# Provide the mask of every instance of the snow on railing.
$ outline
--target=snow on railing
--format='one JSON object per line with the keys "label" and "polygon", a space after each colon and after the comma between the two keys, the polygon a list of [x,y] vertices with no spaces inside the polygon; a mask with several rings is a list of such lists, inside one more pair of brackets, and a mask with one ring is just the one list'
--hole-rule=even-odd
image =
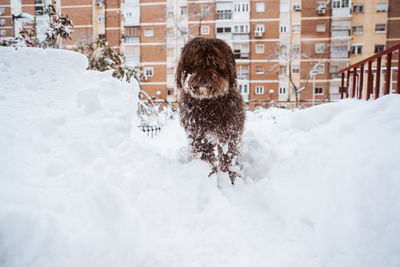
{"label": "snow on railing", "polygon": [[[351,97],[361,99],[364,97],[368,101],[372,95],[376,100],[381,94],[386,95],[394,91],[395,93],[400,94],[400,44],[399,44],[361,61],[346,68],[339,71],[341,75],[341,99]],[[394,54],[397,54],[397,67],[392,67],[392,59]],[[397,69],[397,82],[395,88],[393,88],[393,74]],[[382,59],[385,59],[386,66],[382,67]],[[350,80],[353,82],[350,88]],[[364,75],[366,71],[366,80]],[[382,88],[383,82],[384,78],[384,85]],[[345,77],[346,79],[346,86],[345,83]],[[375,81],[375,88],[374,85],[374,79]],[[367,64],[367,70],[365,67]]]}
{"label": "snow on railing", "polygon": [[166,124],[168,120],[174,117],[174,113],[171,108],[167,105],[161,109],[159,104],[158,106],[145,91],[141,90],[139,92],[139,97],[137,114],[139,119],[139,123],[138,128],[142,130],[146,135],[150,137],[154,137],[160,132],[162,127]]}

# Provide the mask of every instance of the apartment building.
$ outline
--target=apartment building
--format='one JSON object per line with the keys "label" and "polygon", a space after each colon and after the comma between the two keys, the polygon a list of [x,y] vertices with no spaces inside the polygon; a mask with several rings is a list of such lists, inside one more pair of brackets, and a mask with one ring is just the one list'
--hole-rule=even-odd
{"label": "apartment building", "polygon": [[[389,20],[388,14],[393,14],[392,22],[396,22],[396,12],[388,7],[397,4],[386,0],[377,0],[373,2],[365,0],[336,0],[332,1],[316,0],[213,1],[205,0],[185,1],[181,0],[153,1],[126,1],[123,7],[126,20],[127,14],[135,21],[135,25],[125,25],[123,49],[127,58],[127,62],[138,63],[144,66],[144,79],[141,87],[156,99],[176,100],[177,93],[174,82],[174,75],[181,49],[188,39],[195,36],[214,37],[225,40],[232,48],[236,59],[239,89],[250,107],[272,105],[293,106],[296,99],[295,88],[299,91],[298,98],[301,104],[305,106],[339,99],[341,90],[338,71],[350,64],[380,51],[380,44],[385,44],[390,31],[380,25]],[[359,41],[358,24],[370,25],[372,20],[367,17],[373,17],[374,25],[366,29],[370,35]],[[364,53],[358,53],[357,46],[365,40],[377,40],[368,43]],[[135,6],[134,12],[128,11],[128,6]],[[364,12],[360,6],[365,4]]]}
{"label": "apartment building", "polygon": [[0,0],[0,38],[4,38],[11,37],[13,36],[12,23],[12,21],[11,0]]}
{"label": "apartment building", "polygon": [[[112,47],[122,52],[128,65],[140,64],[143,69],[142,89],[155,99],[175,101],[177,96],[174,80],[174,76],[181,49],[187,40],[195,36],[223,38],[232,48],[237,62],[238,86],[249,107],[274,105],[293,106],[296,99],[295,88],[298,92],[297,97],[301,104],[308,106],[314,102],[321,103],[338,99],[340,95],[340,80],[337,71],[349,65],[400,42],[400,9],[393,7],[400,4],[400,0],[146,0],[58,0],[57,11],[70,16],[74,24],[72,39],[63,43],[64,48],[74,48],[77,44],[105,38]],[[5,24],[0,26],[0,32],[8,36],[12,35],[12,26],[11,15],[25,12],[36,16],[37,25],[45,30],[46,18],[42,14],[42,0],[0,0],[0,25],[3,19]]]}

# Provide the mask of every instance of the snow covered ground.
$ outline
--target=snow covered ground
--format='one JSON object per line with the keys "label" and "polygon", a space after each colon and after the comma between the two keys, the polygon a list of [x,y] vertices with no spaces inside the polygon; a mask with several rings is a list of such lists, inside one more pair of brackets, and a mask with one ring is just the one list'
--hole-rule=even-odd
{"label": "snow covered ground", "polygon": [[369,102],[348,100],[295,112],[273,109],[248,113],[241,160],[244,167],[244,176],[234,187],[230,186],[228,178],[223,176],[207,178],[209,167],[201,161],[191,159],[183,130],[177,121],[171,121],[154,140],[147,137],[136,128],[137,86],[119,82],[108,73],[86,71],[86,58],[71,51],[0,48],[0,266],[15,267],[91,266],[188,267],[299,266],[310,267],[381,267],[400,267],[400,96],[393,95]]}

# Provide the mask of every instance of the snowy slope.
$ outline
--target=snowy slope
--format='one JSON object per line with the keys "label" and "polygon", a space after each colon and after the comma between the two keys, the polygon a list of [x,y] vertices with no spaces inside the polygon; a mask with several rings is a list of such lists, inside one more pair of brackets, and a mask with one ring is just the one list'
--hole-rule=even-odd
{"label": "snowy slope", "polygon": [[87,62],[83,56],[69,51],[29,49],[16,50],[1,48],[0,54],[0,129],[0,266],[86,266],[158,266],[172,267],[277,266],[332,267],[400,266],[400,110],[400,97],[394,94],[375,101],[344,101],[295,112],[274,109],[248,113],[242,158],[244,177],[232,188],[227,177],[206,177],[210,170],[206,164],[190,157],[184,133],[177,121],[171,121],[156,139],[149,139],[136,129],[135,115],[137,86],[122,83],[112,78],[110,73],[101,73],[85,70]]}

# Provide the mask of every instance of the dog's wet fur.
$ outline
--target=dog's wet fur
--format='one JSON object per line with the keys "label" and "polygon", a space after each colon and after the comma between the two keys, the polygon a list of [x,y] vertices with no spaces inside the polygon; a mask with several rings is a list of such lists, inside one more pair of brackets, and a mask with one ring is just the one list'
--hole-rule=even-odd
{"label": "dog's wet fur", "polygon": [[233,185],[241,169],[238,159],[245,120],[244,101],[237,87],[236,78],[236,65],[232,49],[221,39],[196,37],[188,42],[183,48],[176,74],[176,83],[179,90],[179,107],[181,122],[191,142],[192,151],[195,156],[209,163],[212,167],[211,175],[219,170],[228,173]]}

